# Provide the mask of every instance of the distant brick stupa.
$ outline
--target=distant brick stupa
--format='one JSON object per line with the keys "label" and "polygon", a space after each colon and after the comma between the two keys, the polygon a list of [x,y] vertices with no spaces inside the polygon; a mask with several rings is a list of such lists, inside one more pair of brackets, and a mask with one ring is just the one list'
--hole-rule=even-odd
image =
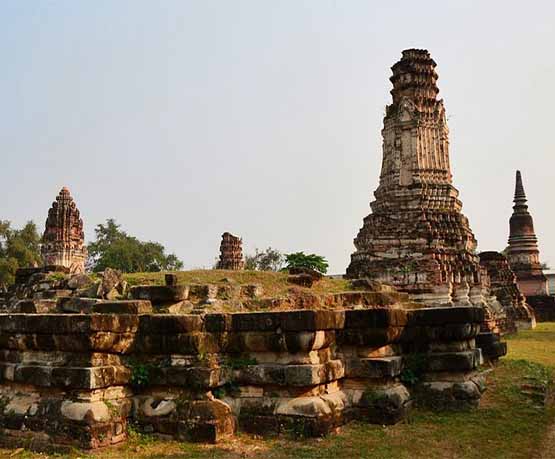
{"label": "distant brick stupa", "polygon": [[392,103],[386,107],[383,131],[383,158],[379,185],[374,194],[376,199],[371,203],[372,213],[365,218],[363,226],[354,241],[356,251],[352,254],[347,276],[351,278],[368,277],[391,284],[410,293],[412,298],[430,305],[452,304],[478,304],[488,300],[487,276],[475,251],[477,244],[466,217],[461,212],[462,204],[454,187],[450,168],[448,130],[443,100],[438,99],[436,64],[427,50],[411,49],[402,52],[402,59],[392,67]]}
{"label": "distant brick stupa", "polygon": [[525,296],[548,295],[547,279],[543,273],[539,257],[538,241],[534,229],[533,219],[528,210],[527,200],[523,185],[522,178],[520,171],[516,171],[516,178],[514,200],[513,213],[510,219],[510,233],[506,252],[511,268],[516,275],[518,285],[521,291]]}
{"label": "distant brick stupa", "polygon": [[67,188],[63,187],[56,198],[49,211],[42,240],[42,246],[41,250],[43,261],[46,266],[62,266],[69,269],[71,273],[79,273],[85,271],[85,263],[87,256],[87,252],[84,242],[83,222],[80,217],[80,213]]}

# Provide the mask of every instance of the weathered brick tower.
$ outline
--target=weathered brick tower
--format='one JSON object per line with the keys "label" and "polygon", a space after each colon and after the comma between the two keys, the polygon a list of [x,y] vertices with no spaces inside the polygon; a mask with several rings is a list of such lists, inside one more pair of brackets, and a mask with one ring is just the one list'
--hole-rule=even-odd
{"label": "weathered brick tower", "polygon": [[401,60],[392,67],[392,103],[386,107],[383,131],[383,158],[379,185],[374,194],[376,199],[371,203],[372,213],[365,218],[363,225],[354,241],[356,249],[346,272],[349,278],[369,277],[391,284],[411,294],[412,298],[430,305],[483,303],[490,300],[487,275],[475,252],[476,242],[467,219],[461,212],[462,204],[452,183],[452,175],[450,169],[448,131],[443,100],[438,99],[436,64],[427,50],[410,49],[403,51]]}
{"label": "weathered brick tower", "polygon": [[42,240],[42,246],[41,250],[44,264],[47,266],[62,266],[69,269],[73,273],[83,272],[85,268],[85,263],[87,256],[87,252],[84,242],[83,222],[75,203],[68,190],[65,186],[59,193],[52,205],[49,211]]}
{"label": "weathered brick tower", "polygon": [[228,232],[223,233],[220,248],[220,257],[217,265],[217,269],[234,270],[240,270],[244,269],[244,264],[242,252],[242,239],[233,235]]}
{"label": "weathered brick tower", "polygon": [[507,255],[511,268],[516,275],[518,285],[521,291],[525,296],[544,295],[548,295],[547,283],[547,279],[543,273],[539,257],[539,251],[532,217],[528,210],[527,201],[523,185],[520,171],[516,171],[516,179],[514,200],[513,213],[510,219],[510,232],[507,250]]}

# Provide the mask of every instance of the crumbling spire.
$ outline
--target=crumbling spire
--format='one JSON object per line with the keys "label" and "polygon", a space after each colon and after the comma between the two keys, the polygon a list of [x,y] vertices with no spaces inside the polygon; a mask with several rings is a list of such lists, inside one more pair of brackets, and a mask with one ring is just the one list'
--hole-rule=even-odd
{"label": "crumbling spire", "polygon": [[516,172],[515,192],[514,196],[514,200],[515,206],[519,206],[526,205],[527,200],[524,189],[522,181],[521,173],[518,169]]}
{"label": "crumbling spire", "polygon": [[227,232],[223,233],[220,248],[220,257],[217,265],[217,269],[234,270],[240,270],[244,269],[244,264],[242,252],[242,239]]}

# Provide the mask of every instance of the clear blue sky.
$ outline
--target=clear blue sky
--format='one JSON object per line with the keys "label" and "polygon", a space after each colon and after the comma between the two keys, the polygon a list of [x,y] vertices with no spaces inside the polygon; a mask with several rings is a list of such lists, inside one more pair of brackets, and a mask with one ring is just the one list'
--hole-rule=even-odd
{"label": "clear blue sky", "polygon": [[438,64],[439,85],[449,117],[454,179],[481,250],[502,250],[506,244],[516,168],[521,169],[544,260],[555,264],[555,138],[554,134],[555,80],[555,3],[548,1],[416,1],[244,0],[153,1],[125,0],[38,1],[4,0],[0,2],[0,152],[1,217],[19,225],[32,218],[42,230],[50,203],[63,185],[68,185],[82,213],[89,241],[95,225],[112,216],[130,233],[146,240],[158,240],[182,258],[187,268],[210,266],[217,255],[221,232],[228,231],[243,236],[246,252],[271,246],[287,252],[302,250],[326,255],[334,273],[344,272],[353,248],[352,241],[369,209],[368,204],[377,185],[381,161],[381,132],[384,108],[390,99],[390,68],[406,47],[428,48]]}

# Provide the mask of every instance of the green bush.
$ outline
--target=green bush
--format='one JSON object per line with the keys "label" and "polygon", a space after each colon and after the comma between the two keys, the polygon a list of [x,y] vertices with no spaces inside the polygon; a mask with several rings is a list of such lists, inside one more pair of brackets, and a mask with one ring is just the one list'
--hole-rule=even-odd
{"label": "green bush", "polygon": [[294,268],[298,268],[311,269],[324,274],[326,273],[329,265],[326,259],[322,256],[314,254],[306,254],[303,252],[297,252],[286,255],[286,267],[285,269],[289,270]]}

